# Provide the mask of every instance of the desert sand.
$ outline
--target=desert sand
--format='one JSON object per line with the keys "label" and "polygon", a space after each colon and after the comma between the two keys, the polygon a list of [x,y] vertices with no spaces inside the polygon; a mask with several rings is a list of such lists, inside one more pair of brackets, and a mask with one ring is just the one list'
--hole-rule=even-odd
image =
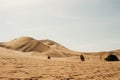
{"label": "desert sand", "polygon": [[[117,56],[120,60],[120,50],[111,51],[107,52],[98,52],[94,53],[90,52],[84,53],[86,52],[78,52],[70,50],[59,44],[53,41],[49,40],[38,40],[28,37],[21,37],[8,42],[6,42],[0,43],[0,80],[120,80],[120,62],[118,61],[106,61],[105,59],[108,55],[113,54]],[[80,57],[81,53],[84,56],[85,60],[86,61],[81,61]],[[50,58],[52,59],[47,59],[48,56],[52,57]]]}

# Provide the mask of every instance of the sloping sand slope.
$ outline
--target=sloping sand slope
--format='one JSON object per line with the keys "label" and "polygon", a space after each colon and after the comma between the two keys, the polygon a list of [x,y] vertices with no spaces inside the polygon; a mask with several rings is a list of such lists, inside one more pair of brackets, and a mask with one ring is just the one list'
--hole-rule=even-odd
{"label": "sloping sand slope", "polygon": [[[113,62],[95,61],[97,62],[89,61],[81,62],[78,58],[77,56],[69,57],[55,58],[51,58],[53,59],[49,60],[45,57],[41,56],[38,57],[32,56],[27,55],[17,51],[5,49],[6,48],[0,48],[0,80],[120,80],[120,63],[119,61]],[[97,55],[91,55],[91,58],[95,58],[93,57]]]}
{"label": "sloping sand slope", "polygon": [[47,55],[54,57],[66,57],[75,55],[79,55],[75,53],[77,52],[75,52],[70,50],[55,42],[50,40],[36,40],[30,37],[22,37],[15,39],[9,42],[6,42],[0,45],[6,48],[19,51],[26,52],[31,55],[42,56],[40,55],[45,56],[49,56]]}
{"label": "sloping sand slope", "polygon": [[34,39],[29,37],[22,37],[15,39],[9,42],[7,42],[3,43],[4,47],[11,49],[25,52],[34,51],[43,52],[49,50],[49,47]]}
{"label": "sloping sand slope", "polygon": [[[95,53],[91,52],[86,53],[84,52],[77,52],[70,50],[63,46],[58,43],[55,42],[50,40],[37,40],[30,37],[22,37],[15,39],[9,42],[0,43],[1,48],[2,47],[6,47],[5,48],[14,50],[18,51],[27,52],[24,54],[27,54],[33,56],[44,56],[59,57],[67,57],[74,56],[78,56],[78,60],[79,58],[79,57],[81,54],[84,55],[86,61],[94,61],[98,60],[96,61],[102,61],[100,60],[104,61],[107,56],[111,54],[113,54],[119,57],[117,58],[120,58],[120,50],[111,51],[107,52],[95,52],[97,53],[93,52]],[[94,56],[94,58],[91,58],[91,56]]]}

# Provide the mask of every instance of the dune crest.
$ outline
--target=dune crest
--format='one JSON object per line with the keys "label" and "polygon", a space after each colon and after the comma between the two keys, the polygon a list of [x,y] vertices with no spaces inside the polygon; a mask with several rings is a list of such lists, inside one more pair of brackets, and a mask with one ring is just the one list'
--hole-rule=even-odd
{"label": "dune crest", "polygon": [[37,40],[34,39],[30,37],[22,37],[15,39],[9,42],[2,43],[4,44],[2,45],[6,48],[7,48],[20,51],[25,52],[35,51],[42,52],[49,50],[49,47],[43,44]]}
{"label": "dune crest", "polygon": [[25,52],[27,52],[31,55],[35,55],[40,56],[38,55],[42,56],[40,55],[49,56],[47,55],[54,57],[66,57],[75,55],[79,55],[75,53],[75,52],[68,49],[58,43],[47,39],[45,40],[37,40],[30,37],[19,37],[21,38],[17,38],[11,41],[7,42],[1,43],[1,46],[6,48],[9,49],[20,51]]}

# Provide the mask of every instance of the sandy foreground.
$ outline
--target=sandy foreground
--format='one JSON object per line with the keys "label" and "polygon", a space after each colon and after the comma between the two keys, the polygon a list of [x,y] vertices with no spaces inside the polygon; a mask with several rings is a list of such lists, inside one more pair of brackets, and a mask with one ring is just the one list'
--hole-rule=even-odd
{"label": "sandy foreground", "polygon": [[[36,40],[32,38],[28,37],[22,37],[13,40],[9,42],[0,43],[0,80],[120,80],[120,61],[116,61],[110,62],[105,61],[105,59],[108,55],[112,54],[116,55],[120,60],[120,50],[113,51],[109,52],[91,53],[85,53],[72,51],[57,43],[53,41],[47,40]],[[80,54],[83,54],[85,58],[85,61],[81,61],[79,57],[80,57]],[[48,61],[47,56],[51,56],[51,60],[49,60]],[[32,51],[37,51],[35,52],[30,52]]]}
{"label": "sandy foreground", "polygon": [[13,52],[8,50],[8,51],[4,49],[0,49],[0,80],[120,80],[120,63],[119,61],[113,62],[97,61],[91,62],[93,61],[88,61],[82,62],[80,61],[76,58],[74,58],[78,56],[66,58],[53,58],[50,60],[47,59],[47,57],[38,57],[21,54],[18,51],[19,54],[14,54],[18,52],[15,52]]}

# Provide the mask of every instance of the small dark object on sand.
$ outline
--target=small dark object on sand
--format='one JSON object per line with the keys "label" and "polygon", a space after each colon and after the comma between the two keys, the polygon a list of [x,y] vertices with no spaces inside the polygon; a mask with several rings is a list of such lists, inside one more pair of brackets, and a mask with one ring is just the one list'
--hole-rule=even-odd
{"label": "small dark object on sand", "polygon": [[85,61],[85,59],[83,55],[80,55],[80,57],[81,61]]}
{"label": "small dark object on sand", "polygon": [[51,57],[50,56],[47,57],[50,61]]}
{"label": "small dark object on sand", "polygon": [[110,55],[106,58],[104,59],[107,61],[119,61],[118,57],[115,55]]}

